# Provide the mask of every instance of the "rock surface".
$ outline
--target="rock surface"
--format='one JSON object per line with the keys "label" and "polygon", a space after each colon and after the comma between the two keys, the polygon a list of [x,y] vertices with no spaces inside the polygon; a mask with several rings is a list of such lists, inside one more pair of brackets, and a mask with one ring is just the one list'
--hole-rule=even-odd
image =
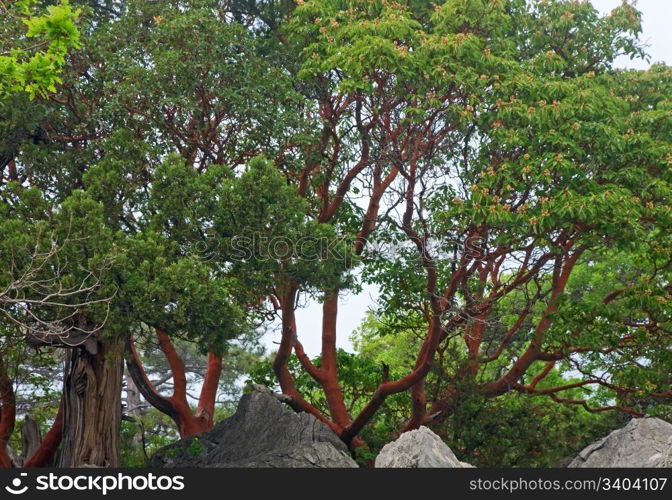
{"label": "rock surface", "polygon": [[326,425],[307,413],[294,413],[269,392],[254,391],[243,396],[234,415],[220,422],[210,431],[183,439],[159,450],[151,459],[150,467],[229,467],[252,468],[256,467],[327,468],[350,468],[358,466],[351,457],[346,446]]}
{"label": "rock surface", "polygon": [[444,443],[442,439],[425,426],[415,430],[405,432],[395,441],[385,445],[375,459],[375,468],[459,468],[474,467],[469,464],[459,461],[450,448]]}
{"label": "rock surface", "polygon": [[628,467],[655,468],[672,467],[672,424],[656,418],[641,418],[631,420],[625,427],[615,430],[607,436],[583,449],[579,454],[567,467],[573,468],[595,468]]}
{"label": "rock surface", "polygon": [[568,456],[570,457],[564,457],[560,459],[559,459],[552,464],[551,468],[565,468],[569,467],[569,464],[576,458],[572,456]]}

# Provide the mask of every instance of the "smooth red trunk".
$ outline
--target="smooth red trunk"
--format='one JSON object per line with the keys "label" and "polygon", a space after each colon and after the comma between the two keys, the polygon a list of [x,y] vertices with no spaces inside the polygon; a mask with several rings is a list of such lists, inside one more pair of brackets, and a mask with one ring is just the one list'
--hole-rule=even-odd
{"label": "smooth red trunk", "polygon": [[185,367],[167,332],[161,329],[155,329],[160,348],[169,364],[173,380],[173,394],[169,397],[161,395],[148,378],[132,340],[129,343],[127,350],[127,367],[132,378],[138,389],[149,403],[174,421],[181,437],[185,437],[210,430],[214,423],[214,414],[217,392],[222,369],[222,357],[212,352],[208,352],[207,367],[197,409],[193,412],[187,400],[187,381]]}
{"label": "smooth red trunk", "polygon": [[335,423],[344,428],[348,426],[350,422],[350,417],[343,397],[343,393],[338,380],[338,369],[336,339],[338,304],[339,296],[338,292],[333,292],[327,296],[323,306],[322,345],[322,376],[321,384],[323,388],[329,409],[331,417]]}

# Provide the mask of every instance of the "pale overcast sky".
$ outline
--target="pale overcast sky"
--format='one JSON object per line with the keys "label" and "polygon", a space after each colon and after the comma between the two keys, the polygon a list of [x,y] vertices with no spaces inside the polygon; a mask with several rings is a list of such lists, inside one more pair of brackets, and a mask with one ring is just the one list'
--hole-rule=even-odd
{"label": "pale overcast sky", "polygon": [[[672,31],[670,25],[672,18],[672,2],[668,0],[638,0],[637,7],[643,14],[643,32],[641,39],[650,46],[646,49],[651,57],[651,63],[662,62],[672,65]],[[621,0],[591,0],[592,4],[604,14],[608,13],[615,7],[621,4]],[[644,61],[630,61],[627,57],[618,61],[618,66],[639,69],[645,69],[650,65]]]}
{"label": "pale overcast sky", "polygon": [[[669,24],[672,20],[672,0],[639,0],[636,5],[643,13],[643,34],[641,38],[649,46],[647,51],[651,57],[651,63],[662,62],[672,65],[672,28]],[[367,310],[372,304],[375,299],[375,289],[368,289],[358,296],[347,295],[341,299],[338,318],[338,346],[346,349],[351,350],[351,345],[349,338],[353,330],[358,327]],[[321,305],[314,303],[297,311],[297,319],[298,335],[306,351],[311,357],[320,353],[321,326]],[[603,13],[608,13],[615,7],[621,4],[621,0],[591,0],[594,6]],[[274,343],[279,341],[279,327],[271,327],[265,338],[266,343],[271,351],[278,349]],[[650,65],[646,61],[640,60],[631,61],[625,57],[618,61],[618,66],[639,69],[645,69]]]}

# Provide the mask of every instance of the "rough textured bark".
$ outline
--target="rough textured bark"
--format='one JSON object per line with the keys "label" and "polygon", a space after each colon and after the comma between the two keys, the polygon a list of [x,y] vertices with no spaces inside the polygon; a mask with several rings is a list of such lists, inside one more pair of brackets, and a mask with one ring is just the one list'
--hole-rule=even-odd
{"label": "rough textured bark", "polygon": [[16,412],[16,404],[12,381],[7,374],[3,359],[0,356],[0,402],[1,406],[0,411],[0,468],[10,468],[13,464],[7,447],[9,439],[14,429]]}
{"label": "rough textured bark", "polygon": [[73,348],[68,354],[64,382],[64,426],[62,447],[58,460],[58,467],[74,467],[86,464],[109,467],[119,467],[119,433],[121,421],[121,393],[123,369],[123,342],[120,336],[103,340],[98,339],[93,349],[81,347]]}
{"label": "rough textured bark", "polygon": [[29,416],[26,416],[21,426],[21,464],[25,463],[26,459],[34,454],[39,447],[42,440],[42,434],[38,422]]}
{"label": "rough textured bark", "polygon": [[127,414],[132,417],[137,417],[143,415],[143,405],[140,392],[130,373],[126,372],[125,376],[126,390],[126,397],[125,399],[126,405],[125,409]]}
{"label": "rough textured bark", "polygon": [[47,467],[52,465],[58,448],[61,442],[63,434],[63,425],[64,401],[62,397],[58,412],[51,427],[39,444],[39,445],[24,463],[23,467],[27,468],[38,467]]}

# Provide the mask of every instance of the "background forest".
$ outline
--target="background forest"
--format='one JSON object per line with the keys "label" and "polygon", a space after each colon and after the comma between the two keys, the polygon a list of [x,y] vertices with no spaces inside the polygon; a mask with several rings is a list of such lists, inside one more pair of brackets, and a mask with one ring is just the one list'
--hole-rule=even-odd
{"label": "background forest", "polygon": [[[142,466],[159,447],[206,430],[231,413],[248,384],[262,384],[288,396],[292,407],[325,421],[363,465],[402,431],[428,425],[463,460],[478,466],[549,467],[634,417],[656,416],[672,423],[672,69],[659,63],[644,71],[614,69],[616,57],[644,57],[640,12],[627,1],[604,17],[589,2],[564,0],[140,0],[64,1],[0,0],[0,467]],[[339,298],[369,286],[381,292],[357,331],[338,331]],[[295,312],[310,300],[322,304],[321,323],[298,329]],[[301,341],[320,338],[320,355],[308,355]],[[353,350],[337,348],[337,338],[351,338]]]}

